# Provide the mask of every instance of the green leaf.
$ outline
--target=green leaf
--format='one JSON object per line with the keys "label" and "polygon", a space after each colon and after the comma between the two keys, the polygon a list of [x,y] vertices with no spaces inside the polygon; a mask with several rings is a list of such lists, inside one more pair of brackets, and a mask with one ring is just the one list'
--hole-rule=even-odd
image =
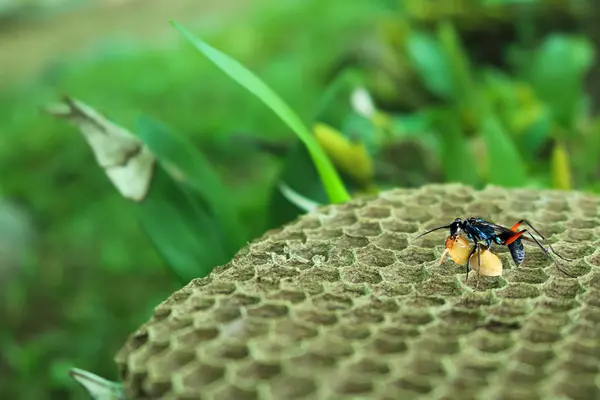
{"label": "green leaf", "polygon": [[[354,68],[346,68],[337,75],[325,88],[322,95],[317,102],[311,117],[311,123],[319,119],[335,125],[339,122],[336,118],[337,114],[347,112],[347,105],[343,104],[343,100],[348,98],[352,89],[363,82],[360,73]],[[332,121],[330,117],[324,118],[325,113],[330,114],[334,114],[334,118]],[[339,120],[343,119],[340,115]]]}
{"label": "green leaf", "polygon": [[97,400],[126,400],[123,384],[119,382],[113,382],[105,379],[97,375],[85,370],[76,368],[69,368],[69,376],[80,384],[87,392],[92,399]]}
{"label": "green leaf", "polygon": [[470,110],[474,113],[476,112],[477,103],[475,99],[476,94],[469,59],[454,26],[451,22],[443,21],[438,26],[437,35],[450,73],[450,77],[449,81],[452,86],[453,97],[461,106]]}
{"label": "green leaf", "polygon": [[442,163],[446,182],[458,182],[476,186],[480,181],[478,174],[477,167],[472,153],[469,148],[468,143],[461,129],[461,125],[456,113],[449,109],[440,110],[434,109],[431,116],[440,141]]}
{"label": "green leaf", "polygon": [[222,221],[227,230],[232,232],[231,241],[237,244],[244,242],[243,235],[238,232],[239,226],[232,204],[229,200],[229,194],[210,164],[202,153],[196,149],[194,145],[184,137],[170,132],[167,127],[148,117],[144,116],[139,118],[137,131],[140,138],[149,148],[172,177],[181,183],[189,186],[205,199],[209,206]]}
{"label": "green leaf", "polygon": [[227,239],[218,219],[214,217],[194,192],[187,188],[177,185],[164,169],[158,167],[153,181],[151,189],[146,199],[138,205],[138,217],[144,230],[158,252],[178,278],[185,284],[192,279],[208,275],[214,267],[227,263],[234,254],[226,243]]}
{"label": "green leaf", "polygon": [[445,55],[438,41],[430,35],[417,32],[410,35],[407,41],[407,49],[409,57],[421,79],[429,91],[438,96],[447,100],[452,100],[454,96],[454,90],[450,68]]}
{"label": "green leaf", "polygon": [[535,154],[546,141],[549,136],[552,126],[552,121],[550,113],[547,109],[543,109],[540,114],[538,119],[529,126],[522,134],[515,138],[522,155]]}
{"label": "green leaf", "polygon": [[570,190],[572,186],[572,182],[571,169],[569,159],[570,157],[563,143],[556,143],[553,150],[551,158],[551,172],[553,189]]}
{"label": "green leaf", "polygon": [[417,139],[427,147],[436,152],[439,153],[440,145],[440,140],[436,134],[431,130],[432,126],[435,121],[435,114],[426,109],[409,114],[399,114],[394,116],[392,120],[393,128],[393,138],[401,140],[412,139]]}
{"label": "green leaf", "polygon": [[257,97],[285,122],[288,127],[294,132],[307,148],[327,192],[330,202],[337,203],[347,201],[350,197],[340,177],[329,159],[314,137],[291,108],[261,80],[237,61],[226,55],[190,33],[176,22],[172,22],[173,26],[180,31],[187,40],[199,51],[223,71]]}
{"label": "green leaf", "polygon": [[226,263],[245,242],[246,238],[236,217],[235,211],[228,199],[228,194],[221,182],[201,153],[195,150],[194,146],[185,139],[172,133],[163,125],[147,117],[140,117],[138,124],[138,136],[156,156],[159,164],[147,197],[139,204],[140,220],[146,232],[158,250],[179,277],[186,283],[192,278],[205,276],[215,267]]}
{"label": "green leaf", "polygon": [[500,122],[494,115],[489,115],[484,117],[481,129],[481,134],[485,143],[486,153],[486,157],[488,161],[488,183],[509,187],[515,187],[524,186],[526,182],[526,170],[525,165],[516,147]]}
{"label": "green leaf", "polygon": [[[314,164],[312,163],[306,147],[299,142],[297,142],[287,155],[285,160],[284,165],[279,177],[279,183],[283,183],[296,192],[303,196],[321,204],[327,203],[327,195],[320,180]],[[272,189],[271,195],[268,206],[269,211],[269,216],[268,229],[275,229],[293,220],[304,213],[305,211],[289,200],[281,191],[278,185],[274,185]]]}
{"label": "green leaf", "polygon": [[527,72],[529,78],[539,98],[549,106],[555,119],[566,128],[572,128],[575,123],[581,109],[584,96],[583,87],[583,81],[588,70],[594,62],[595,56],[593,46],[587,38],[578,36],[557,35],[556,34],[548,37],[537,52],[533,62]]}
{"label": "green leaf", "polygon": [[381,143],[378,136],[379,133],[377,128],[370,119],[367,118],[354,112],[348,112],[342,123],[340,132],[353,143],[360,143],[364,144],[370,155],[374,154],[379,150],[379,146]]}

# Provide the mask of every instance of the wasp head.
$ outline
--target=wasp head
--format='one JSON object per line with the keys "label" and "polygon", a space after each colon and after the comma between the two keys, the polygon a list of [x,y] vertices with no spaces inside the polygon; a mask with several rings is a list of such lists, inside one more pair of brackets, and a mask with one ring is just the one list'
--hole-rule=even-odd
{"label": "wasp head", "polygon": [[456,218],[450,225],[450,236],[454,238],[455,237],[459,235],[462,230],[462,228],[463,224],[461,219],[460,218]]}

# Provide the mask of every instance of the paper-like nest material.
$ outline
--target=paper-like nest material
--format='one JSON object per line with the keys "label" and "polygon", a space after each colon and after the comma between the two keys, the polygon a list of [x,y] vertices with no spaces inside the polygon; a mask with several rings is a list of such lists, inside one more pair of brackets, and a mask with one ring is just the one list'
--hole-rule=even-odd
{"label": "paper-like nest material", "polygon": [[[417,189],[391,190],[370,199],[357,199],[346,204],[322,207],[279,230],[271,231],[241,250],[231,262],[214,270],[207,278],[194,280],[157,307],[151,319],[131,335],[116,358],[128,395],[133,399],[342,399],[596,399],[600,398],[600,260],[599,197],[581,193],[527,190],[507,190],[491,187],[479,192],[459,185],[432,185]],[[412,241],[421,231],[469,216],[479,216],[507,227],[526,217],[551,241],[558,253],[575,260],[561,267],[578,278],[566,277],[537,247],[526,244],[525,262],[516,269],[505,246],[492,247],[505,266],[501,277],[471,275],[466,285],[464,267],[446,259],[442,265],[437,265],[448,232],[440,231]]]}

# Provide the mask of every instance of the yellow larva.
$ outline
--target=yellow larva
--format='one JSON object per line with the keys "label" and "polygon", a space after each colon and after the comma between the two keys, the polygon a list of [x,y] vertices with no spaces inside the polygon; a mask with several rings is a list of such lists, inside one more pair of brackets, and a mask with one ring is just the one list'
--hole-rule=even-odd
{"label": "yellow larva", "polygon": [[[469,261],[470,268],[481,275],[488,276],[500,276],[502,273],[502,264],[499,258],[484,246],[482,246],[479,263],[478,260],[477,252],[474,253]],[[467,240],[460,236],[453,238],[449,235],[446,239],[445,244],[446,248],[439,261],[440,265],[444,257],[447,253],[452,260],[457,264],[463,264],[466,262],[471,250],[471,245]]]}

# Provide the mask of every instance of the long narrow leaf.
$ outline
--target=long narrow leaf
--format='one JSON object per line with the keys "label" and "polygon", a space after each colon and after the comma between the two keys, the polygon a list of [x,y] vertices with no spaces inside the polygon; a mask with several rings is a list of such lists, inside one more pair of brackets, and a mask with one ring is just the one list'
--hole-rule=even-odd
{"label": "long narrow leaf", "polygon": [[181,282],[185,283],[194,278],[206,276],[216,266],[226,263],[234,253],[227,245],[226,234],[220,225],[220,221],[210,214],[210,210],[206,210],[201,200],[195,193],[176,183],[161,166],[156,172],[148,197],[139,204],[137,211],[141,225],[158,252]]}
{"label": "long narrow leaf", "polygon": [[512,187],[524,186],[526,183],[526,171],[524,162],[510,137],[498,119],[493,115],[489,115],[483,118],[482,129],[482,134],[486,147],[488,163],[489,179],[489,183],[503,186]]}
{"label": "long narrow leaf", "polygon": [[333,165],[314,137],[302,122],[295,112],[271,89],[255,75],[234,59],[214,48],[205,42],[193,35],[176,22],[172,22],[173,26],[180,31],[187,40],[199,51],[223,71],[257,97],[285,122],[290,129],[294,131],[307,148],[320,176],[331,202],[337,203],[347,201],[350,197]]}
{"label": "long narrow leaf", "polygon": [[474,80],[472,74],[470,62],[464,47],[454,25],[448,21],[444,21],[439,24],[437,32],[438,40],[441,46],[445,59],[450,71],[453,99],[458,102],[462,110],[460,111],[476,115],[478,114]]}
{"label": "long narrow leaf", "polygon": [[451,70],[446,56],[443,51],[438,40],[431,35],[419,32],[415,32],[408,37],[407,44],[407,53],[421,79],[429,91],[442,98],[448,100],[452,100],[456,97],[454,91]]}
{"label": "long narrow leaf", "polygon": [[137,131],[140,138],[157,157],[162,165],[170,174],[172,178],[177,180],[181,184],[190,188],[206,202],[206,206],[220,221],[228,233],[229,248],[236,248],[243,243],[245,239],[239,231],[240,223],[236,220],[234,207],[228,200],[229,194],[205,157],[191,142],[184,137],[171,132],[166,126],[144,115],[138,121]]}
{"label": "long narrow leaf", "polygon": [[445,176],[445,180],[449,182],[458,182],[473,185],[478,185],[479,179],[476,162],[469,148],[467,140],[461,130],[460,122],[456,114],[450,110],[438,109],[433,109],[430,114],[433,122],[433,127],[437,131],[441,146],[441,158]]}

